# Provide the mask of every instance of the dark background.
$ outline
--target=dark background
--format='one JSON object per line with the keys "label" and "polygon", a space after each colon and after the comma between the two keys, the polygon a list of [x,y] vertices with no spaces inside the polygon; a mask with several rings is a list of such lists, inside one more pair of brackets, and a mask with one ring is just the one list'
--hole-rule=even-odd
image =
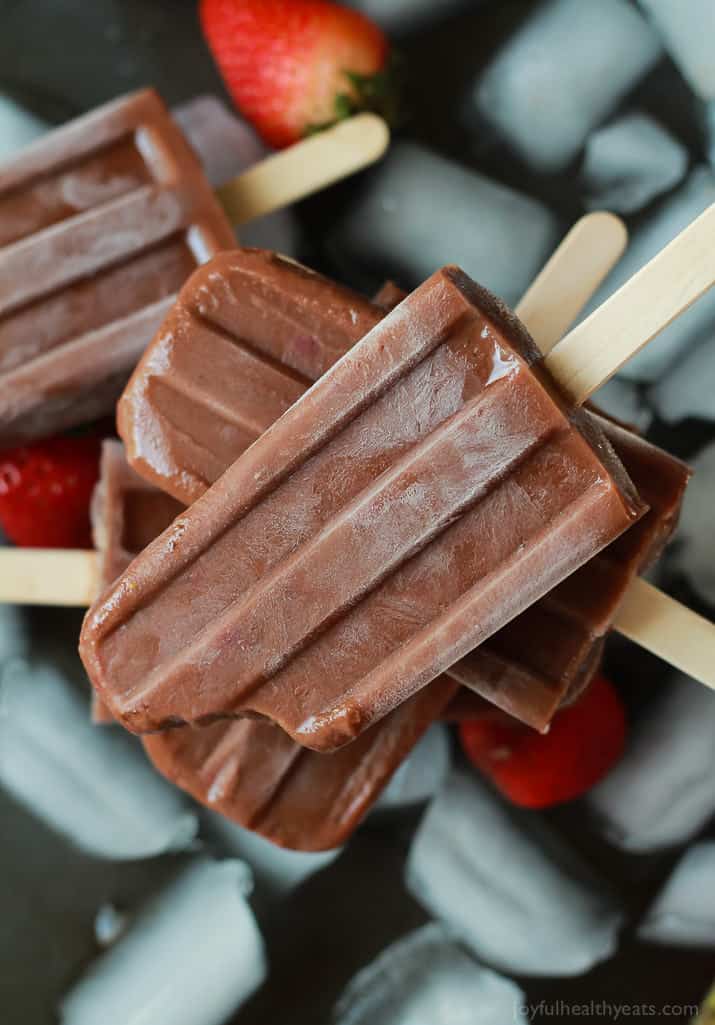
{"label": "dark background", "polygon": [[[57,123],[127,91],[153,83],[170,104],[222,89],[197,27],[194,0],[0,0],[0,87],[46,119]],[[393,940],[426,920],[420,908],[403,892],[402,864],[419,813],[408,814],[369,821],[335,865],[307,882],[291,899],[260,916],[272,969],[268,984],[236,1016],[236,1025],[319,1025],[328,1019],[331,1007],[346,981]],[[107,898],[130,907],[177,868],[178,858],[119,866],[81,856],[15,806],[0,791],[0,1021],[5,1025],[41,1025],[52,1020],[53,1002],[95,952],[92,930],[93,911]],[[402,131],[544,199],[562,213],[565,226],[581,212],[570,174],[558,179],[539,179],[502,154],[489,132],[465,131],[458,115],[465,87],[502,38],[533,4],[516,0],[494,0],[412,38],[397,40],[406,60],[409,115]],[[617,958],[579,979],[520,981],[530,1000],[690,1003],[700,1001],[715,974],[714,958],[705,955],[644,947],[627,937]],[[600,844],[585,825],[582,811],[575,805],[550,816],[613,883],[634,915],[648,903],[672,865],[671,857],[624,857]],[[667,61],[640,88],[639,104],[651,109],[697,152],[699,144],[684,85]],[[308,241],[304,257],[318,266],[326,264],[320,243],[336,211],[350,198],[350,184],[303,205],[300,212]],[[630,705],[635,713],[663,669],[655,664],[646,678],[642,659],[635,679],[626,649],[615,649],[610,660],[617,675],[628,676]],[[701,439],[696,426],[677,433],[656,427],[661,442],[685,457]],[[27,909],[21,934],[2,927],[12,907]],[[51,989],[32,982],[44,974],[51,978]],[[76,629],[70,616],[62,625]]]}

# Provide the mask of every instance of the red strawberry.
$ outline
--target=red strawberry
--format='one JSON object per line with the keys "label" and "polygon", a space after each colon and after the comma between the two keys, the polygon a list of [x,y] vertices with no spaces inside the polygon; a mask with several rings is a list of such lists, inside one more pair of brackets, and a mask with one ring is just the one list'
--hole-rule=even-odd
{"label": "red strawberry", "polygon": [[201,0],[200,13],[203,30],[227,87],[240,111],[251,121],[269,144],[284,148],[317,128],[325,127],[361,109],[381,109],[386,89],[385,67],[389,48],[383,33],[363,15],[326,0]]}
{"label": "red strawberry", "polygon": [[613,685],[599,675],[577,703],[560,711],[556,716],[547,734],[540,734],[497,709],[482,719],[462,722],[459,729],[462,746],[472,763],[488,777],[499,790],[515,804],[530,808],[543,808],[576,798],[591,788],[607,773],[622,754],[626,735],[626,721],[622,703]]}
{"label": "red strawberry", "polygon": [[20,546],[82,548],[92,547],[89,511],[90,499],[99,474],[100,438],[83,436],[51,439],[0,452],[0,525],[10,540]]}

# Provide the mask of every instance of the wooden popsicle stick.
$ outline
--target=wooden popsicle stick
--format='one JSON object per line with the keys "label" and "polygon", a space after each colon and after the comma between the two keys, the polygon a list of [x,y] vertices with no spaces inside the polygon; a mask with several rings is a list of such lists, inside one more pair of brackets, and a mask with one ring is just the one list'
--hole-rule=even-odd
{"label": "wooden popsicle stick", "polygon": [[630,586],[617,616],[615,625],[619,632],[642,647],[709,687],[715,689],[715,625],[662,592],[641,578],[636,578]]}
{"label": "wooden popsicle stick", "polygon": [[96,597],[99,581],[98,554],[91,550],[75,550],[2,547],[0,551],[0,603],[77,607],[88,607]]}
{"label": "wooden popsicle stick", "polygon": [[[619,219],[607,213],[585,216],[573,226],[515,309],[544,354],[548,353],[593,294],[605,276],[620,257],[627,240],[627,231]],[[715,626],[637,576],[629,586],[613,628],[635,643],[709,686],[715,687]]]}
{"label": "wooden popsicle stick", "polygon": [[584,321],[573,329],[546,357],[545,364],[575,405],[580,405],[665,327],[686,310],[715,283],[715,204],[713,204]]}
{"label": "wooden popsicle stick", "polygon": [[232,224],[240,225],[302,199],[374,163],[385,153],[389,143],[389,128],[383,119],[372,113],[360,113],[265,159],[217,190],[216,194]]}
{"label": "wooden popsicle stick", "polygon": [[628,241],[627,228],[620,218],[608,212],[595,212],[582,217],[570,230],[516,307],[515,312],[527,326],[541,352],[546,355],[566,333],[623,253]]}

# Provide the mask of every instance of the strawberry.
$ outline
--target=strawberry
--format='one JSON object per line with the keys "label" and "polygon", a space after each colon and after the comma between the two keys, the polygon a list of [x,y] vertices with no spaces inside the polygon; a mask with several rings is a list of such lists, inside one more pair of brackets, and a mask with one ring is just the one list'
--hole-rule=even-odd
{"label": "strawberry", "polygon": [[99,460],[101,440],[95,436],[59,437],[0,452],[0,525],[9,539],[18,545],[34,547],[92,548],[89,510],[90,499],[99,475]]}
{"label": "strawberry", "polygon": [[388,90],[386,67],[389,46],[382,32],[362,14],[325,0],[201,0],[200,15],[204,34],[234,102],[270,145],[284,148],[317,129],[326,127],[358,110],[371,109],[383,112]]}
{"label": "strawberry", "polygon": [[626,736],[626,720],[622,703],[613,685],[602,676],[598,676],[577,703],[558,712],[548,733],[540,734],[497,709],[482,718],[461,723],[459,729],[462,746],[469,759],[512,803],[529,808],[543,808],[574,799],[587,791],[605,776],[622,754]]}

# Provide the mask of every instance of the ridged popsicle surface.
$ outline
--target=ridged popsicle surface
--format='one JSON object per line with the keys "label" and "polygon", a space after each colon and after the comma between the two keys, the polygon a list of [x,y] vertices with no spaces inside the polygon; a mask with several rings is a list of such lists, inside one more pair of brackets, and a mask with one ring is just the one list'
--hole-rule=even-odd
{"label": "ridged popsicle surface", "polygon": [[0,169],[0,445],[47,434],[110,412],[137,361],[161,323],[187,277],[200,264],[236,241],[233,232],[211,191],[197,159],[156,93],[146,90],[113,102],[46,135]]}
{"label": "ridged popsicle surface", "polygon": [[310,389],[137,561],[88,616],[83,633],[83,653],[92,681],[124,724],[140,733],[180,722],[208,722],[220,716],[260,715],[277,722],[302,745],[330,751],[353,739],[528,607],[632,525],[645,511],[620,464],[594,422],[569,410],[537,362],[538,355],[524,329],[496,300],[455,268],[444,268],[406,299]]}

